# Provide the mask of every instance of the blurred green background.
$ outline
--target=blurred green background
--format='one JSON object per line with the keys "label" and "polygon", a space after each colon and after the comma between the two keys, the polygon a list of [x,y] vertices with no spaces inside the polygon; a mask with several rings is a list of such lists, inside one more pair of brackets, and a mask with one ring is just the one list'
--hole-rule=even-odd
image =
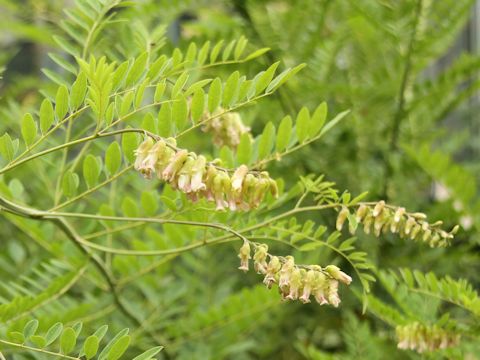
{"label": "blurred green background", "polygon": [[[322,101],[327,101],[331,115],[350,108],[352,114],[322,140],[274,165],[269,171],[275,176],[283,177],[287,186],[293,186],[300,174],[324,174],[341,189],[349,189],[354,195],[369,190],[369,199],[383,199],[393,204],[428,213],[433,220],[442,219],[449,228],[458,223],[463,227],[451,248],[432,249],[391,237],[375,239],[360,235],[362,246],[380,269],[405,267],[468,279],[475,287],[479,285],[480,255],[478,229],[480,225],[480,200],[478,192],[480,136],[479,105],[480,34],[479,5],[471,0],[413,1],[378,0],[220,1],[171,1],[137,0],[134,7],[122,9],[120,17],[127,20],[105,26],[90,50],[97,56],[107,55],[110,60],[121,60],[142,53],[144,34],[165,29],[165,42],[160,52],[170,53],[175,46],[185,50],[190,42],[229,40],[245,35],[253,48],[268,47],[272,49],[257,61],[240,65],[241,73],[254,74],[276,61],[281,60],[280,70],[303,63],[308,65],[275,95],[241,112],[244,120],[257,135],[268,121],[278,121],[286,114],[294,115],[304,106],[314,108]],[[392,330],[373,314],[362,315],[359,299],[344,294],[342,311],[295,304],[254,309],[249,313],[193,331],[170,332],[175,359],[206,358],[324,359],[331,358],[384,359],[387,353],[392,359],[422,358],[414,353],[396,350]],[[61,52],[53,37],[64,32],[59,25],[68,16],[62,11],[75,5],[72,0],[0,0],[0,134],[27,111],[35,111],[42,99],[41,90],[51,87],[53,75],[42,68],[63,72],[48,54]],[[154,319],[160,323],[190,322],[205,313],[222,318],[226,299],[244,286],[254,286],[259,280],[253,275],[243,277],[232,270],[236,260],[230,249],[222,248],[215,252],[204,249],[183,256],[174,266],[175,282],[163,284],[170,294],[164,298],[166,312]],[[27,271],[33,264],[26,258],[37,251],[10,225],[2,225],[0,232],[0,277],[6,279],[16,272],[12,264]],[[28,182],[18,183],[4,177],[5,183],[27,199],[41,204],[42,187]],[[429,298],[411,299],[419,318],[433,316],[430,312],[441,305]],[[480,347],[467,343],[466,348],[449,356],[477,358]],[[207,75],[227,77],[234,70],[226,66],[212,69]],[[88,303],[90,299],[84,294],[72,294],[72,304]],[[155,278],[146,278],[140,286],[145,291]],[[334,218],[326,215],[319,220],[333,226]],[[326,256],[310,254],[310,260],[320,262]],[[201,140],[192,137],[188,141],[199,149]],[[62,53],[62,59],[72,62],[71,57]],[[250,295],[259,299],[265,293]]]}

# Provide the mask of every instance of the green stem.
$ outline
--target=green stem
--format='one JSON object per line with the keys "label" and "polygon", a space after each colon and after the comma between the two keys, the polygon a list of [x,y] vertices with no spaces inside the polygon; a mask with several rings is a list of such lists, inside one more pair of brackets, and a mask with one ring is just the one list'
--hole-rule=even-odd
{"label": "green stem", "polygon": [[[1,170],[0,169],[0,174],[10,170],[19,166],[29,161],[47,154],[66,148],[79,144],[91,141],[100,138],[112,136],[119,134],[131,132],[141,133],[145,134],[150,135],[150,133],[142,129],[122,129],[113,131],[106,133],[102,133],[102,132],[62,144],[45,150],[34,154],[22,159],[15,163],[9,165]],[[154,138],[157,135],[151,134]]]}
{"label": "green stem", "polygon": [[[68,148],[64,148],[63,151],[59,173],[56,184],[55,188],[54,199],[54,205],[57,205],[61,198],[61,184],[64,173],[68,155]],[[65,141],[67,144],[70,140],[72,129],[72,127],[73,121],[69,121],[66,132]]]}
{"label": "green stem", "polygon": [[[421,17],[423,5],[423,0],[417,0],[417,4],[416,8],[412,34],[411,35],[405,60],[405,66],[403,72],[399,90],[397,107],[394,114],[389,150],[388,156],[398,151],[398,142],[400,130],[400,127],[402,120],[405,116],[405,110],[406,94],[411,71],[412,65],[412,58],[419,24]],[[385,178],[383,192],[383,198],[387,198],[389,180],[393,173],[393,168],[389,157],[385,156]]]}
{"label": "green stem", "polygon": [[81,360],[81,359],[77,357],[73,357],[59,353],[57,353],[49,351],[42,349],[31,347],[23,344],[19,344],[0,339],[0,343],[10,346],[20,348],[26,350],[42,353],[44,354],[62,358],[69,359],[77,360]]}

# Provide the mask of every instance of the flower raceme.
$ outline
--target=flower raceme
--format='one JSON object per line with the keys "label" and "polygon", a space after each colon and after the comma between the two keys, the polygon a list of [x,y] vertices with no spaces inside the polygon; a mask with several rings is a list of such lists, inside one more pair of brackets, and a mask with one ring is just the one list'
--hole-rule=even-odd
{"label": "flower raceme", "polygon": [[174,139],[160,140],[156,142],[149,136],[135,151],[136,159],[133,167],[149,179],[154,175],[170,184],[173,188],[181,191],[186,194],[189,199],[195,202],[201,197],[216,203],[216,210],[223,210],[227,207],[231,210],[247,210],[258,207],[269,191],[274,197],[278,197],[278,190],[276,182],[269,176],[268,172],[251,173],[245,165],[238,167],[230,177],[228,170],[217,167],[218,160],[208,163],[205,157],[183,149],[177,149]]}
{"label": "flower raceme", "polygon": [[245,271],[249,271],[249,264],[251,257],[251,245],[255,246],[253,258],[255,271],[265,276],[263,282],[269,289],[276,283],[283,300],[298,300],[304,303],[309,303],[311,295],[321,305],[328,304],[338,307],[340,300],[338,293],[338,287],[339,281],[348,285],[353,281],[351,277],[340,270],[337,266],[329,265],[324,268],[317,265],[303,266],[296,265],[293,256],[286,256],[285,258],[269,255],[267,244],[252,244],[246,241],[239,250],[240,265],[239,269]]}
{"label": "flower raceme", "polygon": [[239,113],[235,112],[227,112],[222,108],[218,108],[211,116],[208,112],[204,114],[202,121],[206,121],[202,129],[205,132],[211,132],[213,135],[213,143],[219,147],[226,146],[234,149],[239,145],[242,134],[250,132],[250,128],[244,125]]}
{"label": "flower raceme", "polygon": [[460,341],[460,335],[448,331],[436,325],[429,326],[414,322],[414,323],[402,326],[397,326],[396,330],[396,334],[398,342],[397,346],[400,349],[408,350],[406,349],[414,350],[420,353],[442,349],[458,345]]}
{"label": "flower raceme", "polygon": [[346,220],[349,222],[349,229],[352,234],[356,231],[356,225],[363,224],[364,233],[369,234],[372,232],[378,237],[382,233],[390,232],[399,234],[401,238],[408,238],[428,243],[432,247],[446,247],[459,229],[457,225],[449,233],[439,227],[443,224],[441,221],[431,224],[426,221],[427,217],[424,213],[407,213],[404,207],[394,207],[386,205],[384,201],[376,203],[361,203],[355,214],[351,214],[347,207],[343,207],[337,216],[336,227],[340,232]]}

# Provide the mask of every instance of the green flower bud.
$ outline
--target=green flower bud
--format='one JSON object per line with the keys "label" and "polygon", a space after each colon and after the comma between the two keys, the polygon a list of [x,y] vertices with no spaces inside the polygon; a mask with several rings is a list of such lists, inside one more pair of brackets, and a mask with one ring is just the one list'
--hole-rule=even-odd
{"label": "green flower bud", "polygon": [[385,206],[385,201],[381,200],[383,201],[379,201],[375,206],[373,210],[372,215],[375,217],[379,216],[382,212]]}
{"label": "green flower bud", "polygon": [[261,274],[265,274],[267,269],[267,264],[266,260],[268,255],[268,246],[265,244],[261,244],[255,248],[255,252],[253,257],[254,263],[254,268],[257,273]]}
{"label": "green flower bud", "polygon": [[394,216],[394,222],[400,222],[401,219],[405,212],[405,208],[401,207],[397,209]]}
{"label": "green flower bud", "polygon": [[342,209],[339,213],[337,217],[336,223],[336,227],[337,231],[341,231],[343,227],[343,225],[349,214],[350,214],[348,208],[346,207],[342,207]]}
{"label": "green flower bud", "polygon": [[361,204],[357,210],[356,215],[356,221],[359,223],[363,222],[362,221],[369,212],[369,208],[366,205],[362,204]]}
{"label": "green flower bud", "polygon": [[250,256],[251,251],[249,243],[245,241],[240,249],[238,256],[240,258],[241,262],[239,269],[245,271],[245,272],[249,270],[249,259],[251,259],[251,254]]}
{"label": "green flower bud", "polygon": [[328,265],[324,270],[333,278],[342,282],[348,285],[351,283],[352,279],[350,276],[340,270],[341,269],[334,265]]}

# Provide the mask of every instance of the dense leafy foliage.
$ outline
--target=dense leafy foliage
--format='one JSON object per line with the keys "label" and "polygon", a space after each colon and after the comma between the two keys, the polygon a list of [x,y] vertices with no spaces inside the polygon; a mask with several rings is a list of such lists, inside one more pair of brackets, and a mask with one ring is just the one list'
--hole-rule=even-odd
{"label": "dense leafy foliage", "polygon": [[26,1],[0,0],[2,15],[0,42],[0,240],[0,359],[209,359],[232,358],[383,359],[386,352],[393,358],[475,358],[480,351],[478,277],[479,264],[477,230],[480,225],[476,164],[467,156],[478,149],[467,129],[450,123],[468,124],[477,107],[473,97],[478,89],[479,57],[465,52],[439,70],[438,61],[447,53],[468,19],[473,0],[347,1],[128,1],[124,0]]}

